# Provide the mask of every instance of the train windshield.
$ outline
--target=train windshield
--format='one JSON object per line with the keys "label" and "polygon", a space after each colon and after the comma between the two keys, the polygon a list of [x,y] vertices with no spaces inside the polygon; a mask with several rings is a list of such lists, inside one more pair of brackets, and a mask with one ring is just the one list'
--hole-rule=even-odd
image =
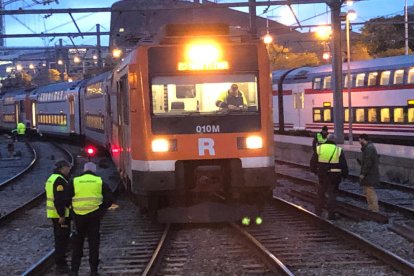
{"label": "train windshield", "polygon": [[[235,75],[185,76],[157,77],[153,78],[151,87],[152,93],[152,103],[154,115],[159,116],[195,115],[200,114],[204,115],[222,113],[226,114],[233,113],[258,113],[258,101],[257,78],[255,74],[233,74]],[[231,88],[237,88],[237,92],[233,92],[234,96],[229,97]]]}

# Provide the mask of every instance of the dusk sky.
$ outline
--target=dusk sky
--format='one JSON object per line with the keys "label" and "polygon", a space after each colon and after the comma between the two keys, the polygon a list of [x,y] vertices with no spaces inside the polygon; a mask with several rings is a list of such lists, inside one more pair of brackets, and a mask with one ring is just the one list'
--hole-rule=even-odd
{"label": "dusk sky", "polygon": [[[6,16],[6,33],[10,34],[39,32],[77,32],[76,28],[67,14],[56,14],[46,18],[42,15],[30,15]],[[352,7],[344,7],[343,10],[352,9],[357,12],[358,17],[354,22],[363,22],[375,17],[384,16],[391,16],[403,14],[405,0],[366,0],[359,2],[355,2]],[[112,5],[117,0],[60,0],[58,4],[44,5],[38,5],[31,7],[27,7],[27,3],[33,3],[33,1],[25,0],[27,1],[18,1],[5,7],[9,10],[21,8],[25,9],[44,8],[74,8],[97,7],[107,7]],[[302,25],[325,24],[330,22],[329,10],[325,4],[307,4],[305,5],[294,5],[293,8],[297,15]],[[102,13],[98,14],[73,14],[82,31],[95,31],[97,23],[102,25],[101,31],[109,31],[110,23],[110,17],[109,13]],[[257,14],[270,19],[275,20],[287,25],[295,25],[294,20],[288,8],[281,6],[271,6],[266,14],[263,13],[264,8],[258,8]],[[51,38],[42,39],[38,38],[22,38],[18,39],[6,39],[6,46],[52,46],[58,43],[58,38],[53,39]],[[78,38],[74,39],[76,44],[96,44],[96,37],[85,37],[85,39]],[[249,2],[246,0],[237,0],[231,1],[219,0],[218,3],[241,2]],[[103,38],[103,45],[108,45],[108,38]],[[70,44],[69,38],[63,38],[65,44]],[[408,5],[414,5],[414,0],[408,0]],[[302,30],[307,32],[309,28]],[[21,21],[25,26],[17,21]]]}

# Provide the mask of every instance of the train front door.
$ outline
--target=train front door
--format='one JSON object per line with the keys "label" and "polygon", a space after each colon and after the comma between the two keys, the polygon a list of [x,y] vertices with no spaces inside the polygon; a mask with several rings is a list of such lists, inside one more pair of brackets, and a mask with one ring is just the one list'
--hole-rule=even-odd
{"label": "train front door", "polygon": [[75,110],[74,97],[72,94],[69,98],[69,122],[70,132],[74,133],[75,131]]}

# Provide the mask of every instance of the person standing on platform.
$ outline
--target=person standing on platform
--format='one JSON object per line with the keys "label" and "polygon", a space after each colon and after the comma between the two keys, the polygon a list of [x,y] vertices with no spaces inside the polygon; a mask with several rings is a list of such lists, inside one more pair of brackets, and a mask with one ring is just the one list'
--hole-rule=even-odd
{"label": "person standing on platform", "polygon": [[311,170],[318,175],[319,184],[317,194],[317,201],[315,205],[315,212],[318,216],[322,216],[322,210],[325,205],[328,212],[328,219],[334,219],[335,202],[338,189],[341,179],[348,176],[348,166],[342,148],[341,148],[335,144],[335,138],[333,135],[329,135],[326,142],[316,147],[316,150],[311,159]]}
{"label": "person standing on platform", "polygon": [[329,132],[328,133],[328,128],[327,126],[323,126],[321,132],[316,133],[316,134],[313,140],[312,145],[313,151],[316,152],[316,150],[317,146],[322,144],[325,143],[326,143]]}
{"label": "person standing on platform", "polygon": [[72,199],[72,203],[73,217],[76,231],[73,238],[72,251],[71,275],[78,275],[78,272],[83,254],[83,246],[85,237],[88,237],[89,249],[89,263],[91,271],[91,275],[98,275],[100,233],[100,224],[103,211],[111,206],[113,201],[113,196],[111,190],[103,183],[102,178],[96,175],[96,165],[92,162],[87,162],[84,166],[84,173],[73,179],[69,186],[69,193]]}
{"label": "person standing on platform", "polygon": [[69,268],[66,262],[66,255],[67,246],[69,242],[70,232],[69,204],[68,191],[68,178],[71,168],[71,164],[63,159],[55,163],[55,168],[53,173],[46,182],[45,187],[47,200],[46,205],[47,218],[52,220],[54,230],[55,250],[55,263],[57,272],[61,273],[65,273],[69,272]]}
{"label": "person standing on platform", "polygon": [[380,181],[379,166],[379,160],[376,148],[370,140],[367,134],[361,134],[359,137],[359,141],[362,147],[361,148],[362,153],[361,168],[359,179],[363,189],[368,205],[368,209],[374,212],[379,212],[379,208],[377,195],[374,187],[378,185]]}

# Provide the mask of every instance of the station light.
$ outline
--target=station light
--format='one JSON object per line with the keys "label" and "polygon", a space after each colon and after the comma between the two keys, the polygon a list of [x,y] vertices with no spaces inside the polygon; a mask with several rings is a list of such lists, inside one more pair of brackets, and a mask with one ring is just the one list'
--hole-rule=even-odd
{"label": "station light", "polygon": [[112,51],[112,54],[114,58],[120,58],[122,55],[122,50],[118,48],[114,48]]}
{"label": "station light", "polygon": [[331,58],[331,56],[330,52],[324,52],[322,58],[327,61]]}
{"label": "station light", "polygon": [[56,62],[60,65],[63,65],[63,60],[60,59]]}
{"label": "station light", "polygon": [[33,69],[31,70],[35,69],[35,66],[32,64],[30,64],[29,67],[29,69]]}
{"label": "station light", "polygon": [[74,59],[74,63],[80,63],[81,61],[81,59],[77,56],[75,56]]}
{"label": "station light", "polygon": [[330,26],[326,25],[321,25],[316,28],[316,34],[318,38],[325,40],[329,39],[332,33],[332,30]]}
{"label": "station light", "polygon": [[273,39],[273,38],[268,32],[263,38],[263,42],[266,44],[268,44],[272,43]]}
{"label": "station light", "polygon": [[16,66],[16,70],[18,71],[22,71],[23,70],[23,66],[21,64],[17,64]]}
{"label": "station light", "polygon": [[93,57],[93,60],[97,60],[98,58],[98,56],[97,55],[93,55],[92,59]]}

